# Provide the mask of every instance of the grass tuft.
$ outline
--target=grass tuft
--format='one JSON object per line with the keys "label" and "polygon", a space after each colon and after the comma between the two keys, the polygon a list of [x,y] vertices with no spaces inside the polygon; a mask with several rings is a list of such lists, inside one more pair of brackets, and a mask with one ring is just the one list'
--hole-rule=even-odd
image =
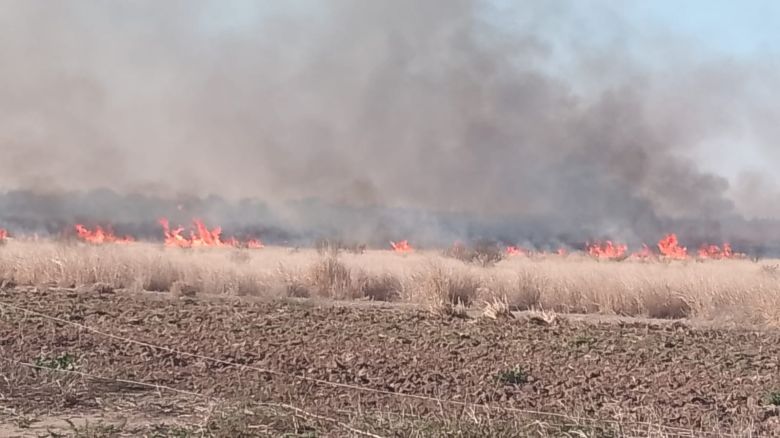
{"label": "grass tuft", "polygon": [[351,274],[349,269],[339,260],[337,256],[330,255],[323,258],[312,266],[309,271],[309,283],[312,289],[321,297],[336,299],[344,299],[357,298],[357,294],[352,284]]}
{"label": "grass tuft", "polygon": [[529,376],[525,370],[519,366],[516,366],[511,369],[505,370],[498,373],[497,378],[498,381],[504,384],[517,385],[523,384],[528,382]]}
{"label": "grass tuft", "polygon": [[76,357],[70,354],[66,353],[61,355],[53,357],[37,357],[34,363],[37,367],[59,370],[67,370],[71,371],[76,369]]}
{"label": "grass tuft", "polygon": [[493,320],[504,319],[511,319],[515,316],[512,313],[506,296],[499,297],[494,297],[490,300],[486,302],[483,311],[483,316]]}
{"label": "grass tuft", "polygon": [[[77,425],[67,418],[66,421],[69,426],[70,430],[67,436],[75,438],[101,438],[118,437],[122,435],[124,427],[124,425],[118,425],[101,422],[93,423],[86,421],[84,425]],[[51,437],[66,436],[64,435],[60,435],[50,431]]]}

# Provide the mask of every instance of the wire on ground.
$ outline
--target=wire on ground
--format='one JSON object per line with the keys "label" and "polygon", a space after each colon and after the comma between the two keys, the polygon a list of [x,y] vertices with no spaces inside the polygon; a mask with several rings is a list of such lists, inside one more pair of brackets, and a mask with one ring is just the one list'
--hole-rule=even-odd
{"label": "wire on ground", "polygon": [[48,320],[65,324],[108,338],[171,353],[200,359],[245,370],[319,384],[327,386],[400,398],[412,399],[434,403],[481,409],[486,411],[497,410],[530,416],[551,417],[572,421],[576,420],[597,423],[605,423],[620,426],[628,425],[648,427],[653,430],[693,436],[714,436],[726,438],[732,437],[736,438],[740,435],[727,434],[680,427],[663,425],[639,421],[626,421],[580,417],[574,417],[564,414],[515,408],[507,406],[492,405],[437,398],[418,394],[401,393],[349,384],[329,381],[305,376],[295,375],[279,371],[247,365],[158,345],[102,331],[76,322],[53,316],[5,302],[0,302],[0,306],[19,311]]}

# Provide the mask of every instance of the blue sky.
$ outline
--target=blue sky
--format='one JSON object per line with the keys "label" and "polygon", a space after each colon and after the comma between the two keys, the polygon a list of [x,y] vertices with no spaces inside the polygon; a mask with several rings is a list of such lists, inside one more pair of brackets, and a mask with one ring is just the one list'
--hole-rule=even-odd
{"label": "blue sky", "polygon": [[627,17],[638,25],[653,27],[661,31],[666,29],[712,51],[739,56],[768,51],[777,52],[780,33],[780,2],[764,0],[743,1],[729,0],[696,0],[680,1],[660,0],[648,1],[612,2],[625,8]]}
{"label": "blue sky", "polygon": [[[780,1],[760,0],[582,0],[536,1],[492,0],[491,4],[500,11],[493,17],[506,29],[526,30],[530,26],[554,44],[553,56],[564,74],[576,71],[576,66],[567,64],[571,51],[594,46],[608,54],[611,49],[630,55],[624,61],[673,74],[678,67],[677,61],[693,63],[707,61],[742,64],[760,80],[766,79],[767,93],[773,92],[774,78],[761,78],[762,74],[772,73],[773,57],[780,54]],[[743,170],[757,170],[772,175],[780,159],[780,148],[774,156],[767,145],[760,145],[748,139],[735,140],[725,138],[702,145],[695,158],[701,167],[733,179]],[[756,68],[756,61],[769,64],[769,69],[759,72]],[[576,85],[582,79],[575,74],[566,79]],[[583,47],[578,45],[583,37],[588,39]],[[612,79],[607,77],[602,79],[607,87]],[[582,53],[575,53],[572,59],[577,60]],[[618,66],[617,72],[625,67]],[[779,184],[780,178],[774,178]]]}
{"label": "blue sky", "polygon": [[[654,34],[667,34],[683,38],[707,50],[739,56],[769,50],[776,51],[780,45],[780,2],[765,0],[738,1],[734,0],[683,0],[679,1],[665,0],[581,0],[566,0],[558,2],[548,2],[563,10],[575,10],[580,12],[574,16],[600,17],[599,22],[608,26],[613,18],[625,18],[623,31],[635,31],[634,35],[621,35],[629,40]],[[239,27],[253,24],[258,16],[283,11],[297,14],[313,12],[320,8],[327,8],[327,0],[289,0],[285,2],[258,2],[250,0],[232,0],[214,3],[207,19],[211,24],[224,28]],[[484,2],[519,15],[530,5],[536,8],[546,4],[547,0],[535,1],[491,0]],[[509,21],[521,22],[520,17],[503,17]]]}
{"label": "blue sky", "polygon": [[[692,0],[682,1],[660,0],[645,1],[605,2],[612,4],[642,33],[658,36],[663,35],[688,46],[691,50],[724,59],[739,60],[767,59],[778,54],[780,47],[780,2],[764,0],[741,1],[731,0]],[[768,162],[766,154],[760,152],[758,145],[740,144],[736,145],[725,142],[719,145],[712,145],[712,150],[720,153],[703,154],[702,161],[703,165],[730,177],[745,169],[769,170],[774,166]]]}
{"label": "blue sky", "polygon": [[[566,63],[571,49],[578,50],[580,39],[587,37],[586,45],[594,45],[608,53],[613,49],[629,55],[630,62],[668,72],[675,72],[677,60],[697,62],[710,61],[744,63],[748,70],[755,70],[755,61],[774,63],[773,57],[780,54],[780,1],[760,0],[581,0],[535,1],[491,0],[500,11],[495,16],[504,28],[521,30],[525,27],[532,26],[554,42],[554,57],[564,61],[559,68],[564,72],[576,71]],[[776,154],[768,153],[769,147],[753,142],[749,139],[735,140],[724,138],[702,146],[695,157],[701,167],[733,179],[743,170],[757,170],[774,176],[774,169],[780,160],[780,147]],[[771,63],[769,69],[755,75],[761,79],[766,79],[770,92],[776,79],[759,77],[772,71]],[[524,21],[524,16],[543,17],[538,21]],[[576,76],[566,78],[574,84],[582,79]],[[529,9],[543,12],[539,15],[527,13]],[[610,78],[604,78],[605,84],[609,84]]]}

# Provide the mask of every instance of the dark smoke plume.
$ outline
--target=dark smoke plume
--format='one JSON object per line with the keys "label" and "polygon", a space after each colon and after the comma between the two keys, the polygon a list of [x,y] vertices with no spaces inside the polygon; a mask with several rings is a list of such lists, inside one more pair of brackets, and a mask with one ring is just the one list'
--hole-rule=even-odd
{"label": "dark smoke plume", "polygon": [[[280,241],[303,240],[330,233],[364,240],[406,237],[441,245],[457,238],[484,236],[544,246],[606,236],[634,242],[651,241],[678,226],[704,238],[733,238],[748,227],[731,199],[727,179],[701,170],[694,160],[702,144],[742,133],[754,96],[744,65],[692,55],[681,48],[664,52],[675,63],[647,69],[620,45],[600,46],[566,25],[579,20],[568,1],[547,1],[525,6],[512,26],[502,25],[490,3],[463,0],[290,2],[288,7],[265,7],[257,16],[241,12],[241,3],[197,1],[63,2],[12,0],[0,4],[0,191],[0,226],[55,232],[75,220],[111,223],[142,235],[154,234],[156,217],[196,215],[222,221],[226,227],[274,235]],[[560,72],[562,57],[573,71]],[[189,199],[188,210],[174,208]]]}

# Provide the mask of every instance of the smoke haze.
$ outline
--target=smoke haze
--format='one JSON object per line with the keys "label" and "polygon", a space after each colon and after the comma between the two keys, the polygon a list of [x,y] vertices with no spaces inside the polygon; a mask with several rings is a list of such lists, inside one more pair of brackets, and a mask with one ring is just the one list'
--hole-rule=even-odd
{"label": "smoke haze", "polygon": [[[649,241],[676,225],[713,238],[736,237],[746,227],[742,215],[776,218],[777,211],[763,206],[777,199],[777,191],[763,173],[743,173],[736,185],[698,163],[713,143],[738,156],[734,145],[748,137],[760,145],[774,140],[773,112],[766,93],[776,81],[766,60],[724,59],[669,40],[656,46],[657,62],[645,63],[620,42],[622,33],[631,31],[605,3],[595,3],[604,13],[582,16],[570,1],[548,1],[525,4],[509,27],[497,5],[467,0],[294,2],[255,13],[209,1],[59,2],[8,0],[0,5],[0,187],[0,225],[52,230],[76,216],[142,228],[184,199],[199,199],[185,212],[231,222],[238,227],[273,227],[282,240],[316,230],[364,239],[404,233],[434,242],[469,234],[550,242],[606,236],[632,241]],[[589,33],[607,23],[606,43]]]}

